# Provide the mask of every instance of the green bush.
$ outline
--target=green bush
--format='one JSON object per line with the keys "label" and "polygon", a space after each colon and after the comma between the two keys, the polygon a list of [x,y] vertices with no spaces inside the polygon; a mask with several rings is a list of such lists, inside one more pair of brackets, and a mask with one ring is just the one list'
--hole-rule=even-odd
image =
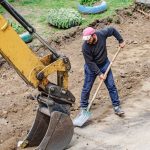
{"label": "green bush", "polygon": [[90,6],[94,4],[96,2],[101,0],[80,0],[80,4],[83,5],[85,5]]}
{"label": "green bush", "polygon": [[9,20],[9,23],[15,31],[19,34],[23,33],[25,30],[21,25],[11,20]]}
{"label": "green bush", "polygon": [[48,22],[49,23],[54,26],[58,27],[59,28],[65,29],[75,26],[80,25],[82,22],[82,18],[81,16],[76,10],[67,8],[63,8],[59,9],[52,9],[49,11]]}

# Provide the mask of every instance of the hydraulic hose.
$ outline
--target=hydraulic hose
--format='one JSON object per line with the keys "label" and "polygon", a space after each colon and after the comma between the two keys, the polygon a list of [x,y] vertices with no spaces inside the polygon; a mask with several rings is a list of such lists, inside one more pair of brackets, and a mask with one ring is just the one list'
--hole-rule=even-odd
{"label": "hydraulic hose", "polygon": [[59,58],[59,54],[57,53],[55,49],[54,49],[50,46],[49,45],[41,36],[37,34],[35,29],[19,14],[13,7],[12,5],[5,0],[0,0],[0,4],[16,19],[30,34],[34,34],[42,44],[43,44],[54,54],[56,58]]}

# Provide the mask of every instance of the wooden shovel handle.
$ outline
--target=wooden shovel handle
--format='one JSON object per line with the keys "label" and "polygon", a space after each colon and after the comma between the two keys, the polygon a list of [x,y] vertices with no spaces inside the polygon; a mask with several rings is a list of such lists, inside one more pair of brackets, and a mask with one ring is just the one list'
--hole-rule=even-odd
{"label": "wooden shovel handle", "polygon": [[[99,84],[97,90],[96,88],[96,92],[95,92],[93,97],[88,106],[87,111],[89,111],[92,105],[94,100],[95,100],[97,94],[101,86],[104,81],[103,79],[102,79]],[[109,65],[104,75],[104,77],[106,77],[114,61],[119,53],[121,49],[121,47],[119,47],[117,51]]]}

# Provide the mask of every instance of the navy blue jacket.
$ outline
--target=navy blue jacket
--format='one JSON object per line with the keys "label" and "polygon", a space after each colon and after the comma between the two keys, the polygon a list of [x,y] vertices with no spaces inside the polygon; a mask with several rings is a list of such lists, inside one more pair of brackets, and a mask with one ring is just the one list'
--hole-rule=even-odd
{"label": "navy blue jacket", "polygon": [[123,42],[123,38],[122,37],[116,29],[112,27],[108,27],[106,28],[105,28],[101,30],[96,31],[95,33],[97,36],[97,42],[94,44],[88,44],[86,41],[83,43],[82,50],[86,65],[87,64],[89,68],[89,69],[97,75],[100,75],[101,73],[97,65],[99,65],[103,63],[104,63],[104,62],[107,58],[107,54],[106,41],[107,37],[113,36],[117,39],[119,43],[121,43]]}

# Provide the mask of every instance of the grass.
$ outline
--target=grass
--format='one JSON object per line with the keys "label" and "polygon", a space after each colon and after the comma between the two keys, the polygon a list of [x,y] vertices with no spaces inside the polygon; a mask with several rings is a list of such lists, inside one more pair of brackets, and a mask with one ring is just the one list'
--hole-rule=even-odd
{"label": "grass", "polygon": [[[77,5],[78,5],[80,0],[69,0],[69,3],[68,0],[18,0],[11,0],[11,1],[15,1],[11,4],[19,11],[21,15],[25,17],[27,21],[28,21],[36,27],[37,25],[43,27],[43,29],[48,27],[47,18],[49,9],[58,8],[63,8],[61,7],[68,8],[73,8],[77,10]],[[84,19],[82,26],[86,26],[92,22],[97,19],[101,19],[112,15],[115,14],[115,10],[121,8],[127,7],[132,4],[134,0],[106,0],[106,1],[108,5],[108,10],[103,13],[99,14],[91,15],[85,15],[81,14]],[[60,31],[54,28],[50,31],[48,31],[48,35],[51,32],[55,32]],[[0,13],[4,13],[4,11],[0,6]],[[32,10],[31,8],[32,6]],[[45,32],[44,30],[43,32]]]}
{"label": "grass", "polygon": [[18,23],[13,20],[9,19],[9,24],[11,24],[11,25],[15,31],[19,34],[23,33],[25,31],[23,27]]}
{"label": "grass", "polygon": [[127,7],[132,4],[133,4],[133,0],[108,0],[106,1],[108,5],[108,10],[103,13],[99,14],[84,15],[85,19],[84,23],[82,24],[86,26],[91,22],[97,19],[102,19],[104,18],[115,14],[115,10],[118,9]]}
{"label": "grass", "polygon": [[4,13],[4,9],[0,6],[0,14],[3,14]]}

